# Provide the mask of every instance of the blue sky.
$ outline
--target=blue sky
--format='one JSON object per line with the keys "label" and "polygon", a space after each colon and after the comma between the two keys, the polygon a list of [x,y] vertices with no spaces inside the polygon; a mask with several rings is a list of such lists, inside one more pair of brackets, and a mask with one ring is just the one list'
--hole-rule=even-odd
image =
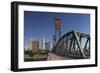
{"label": "blue sky", "polygon": [[46,12],[40,12],[28,11],[24,11],[24,47],[27,47],[29,44],[30,39],[33,38],[33,39],[38,41],[43,38],[47,39],[46,40],[46,42],[52,42],[53,38],[53,35],[55,31],[55,27],[53,26],[55,26],[54,21],[55,23],[54,19],[57,17],[59,17],[61,20],[61,35],[63,35],[68,32],[73,30],[76,31],[86,33],[88,33],[89,35],[90,31],[90,15],[88,14],[70,13],[62,13]]}

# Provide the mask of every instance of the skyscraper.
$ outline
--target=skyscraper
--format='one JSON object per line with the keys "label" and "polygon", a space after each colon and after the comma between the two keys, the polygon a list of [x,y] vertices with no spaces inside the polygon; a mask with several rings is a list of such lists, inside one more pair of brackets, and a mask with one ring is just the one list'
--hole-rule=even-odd
{"label": "skyscraper", "polygon": [[55,32],[53,36],[53,45],[54,47],[61,36],[61,22],[60,18],[55,18]]}
{"label": "skyscraper", "polygon": [[29,50],[32,50],[32,47],[33,43],[32,45],[33,41],[33,38],[31,38],[29,42]]}
{"label": "skyscraper", "polygon": [[57,44],[57,42],[61,36],[61,23],[60,18],[56,18],[55,21],[55,32],[56,42]]}
{"label": "skyscraper", "polygon": [[39,42],[37,41],[33,41],[32,44],[32,52],[37,52],[39,49]]}
{"label": "skyscraper", "polygon": [[31,38],[29,44],[29,50],[33,50],[31,51],[35,52],[39,50],[39,42],[34,40]]}
{"label": "skyscraper", "polygon": [[41,50],[45,50],[45,38],[44,38],[40,40],[39,43],[39,49]]}
{"label": "skyscraper", "polygon": [[45,45],[45,49],[49,49],[47,50],[52,49],[52,42],[46,42]]}

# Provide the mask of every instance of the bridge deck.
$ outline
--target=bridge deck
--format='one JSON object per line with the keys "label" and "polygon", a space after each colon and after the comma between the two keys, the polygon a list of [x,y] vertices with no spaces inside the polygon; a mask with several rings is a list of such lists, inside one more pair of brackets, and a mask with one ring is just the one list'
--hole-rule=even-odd
{"label": "bridge deck", "polygon": [[57,55],[53,53],[49,53],[48,59],[46,60],[69,60],[73,58],[66,57],[62,57]]}

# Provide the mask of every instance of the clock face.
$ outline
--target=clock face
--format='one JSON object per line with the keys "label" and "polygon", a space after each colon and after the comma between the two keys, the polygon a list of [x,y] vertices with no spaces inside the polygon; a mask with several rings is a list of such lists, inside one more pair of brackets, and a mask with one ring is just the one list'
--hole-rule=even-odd
{"label": "clock face", "polygon": [[60,20],[56,20],[55,23],[56,28],[59,29],[61,27],[61,23]]}

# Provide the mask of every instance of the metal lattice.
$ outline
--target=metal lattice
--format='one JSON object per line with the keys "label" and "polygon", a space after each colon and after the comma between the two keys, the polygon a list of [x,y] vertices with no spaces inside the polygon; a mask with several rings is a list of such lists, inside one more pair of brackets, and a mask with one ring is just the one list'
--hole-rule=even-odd
{"label": "metal lattice", "polygon": [[81,59],[82,58],[86,58],[84,59],[89,58],[90,58],[90,38],[89,34],[82,33],[73,31],[69,32],[62,36],[58,41],[56,45],[53,50],[54,53],[58,55],[65,56],[66,57],[67,56],[68,57]]}

